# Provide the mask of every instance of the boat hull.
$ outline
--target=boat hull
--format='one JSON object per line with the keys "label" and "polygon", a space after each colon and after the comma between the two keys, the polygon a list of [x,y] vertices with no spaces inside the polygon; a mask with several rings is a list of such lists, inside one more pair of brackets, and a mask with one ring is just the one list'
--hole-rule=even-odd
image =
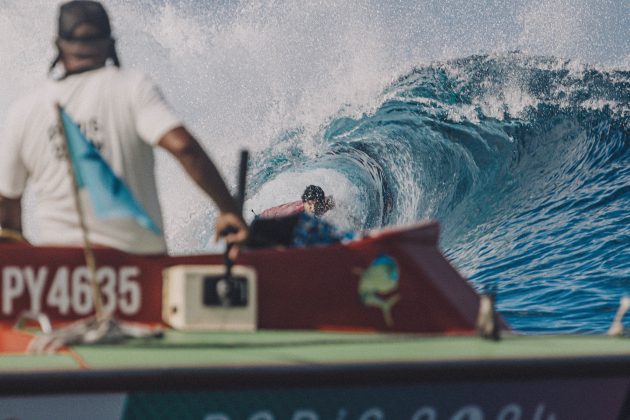
{"label": "boat hull", "polygon": [[[257,277],[257,327],[263,329],[317,329],[435,333],[474,331],[479,302],[476,292],[451,266],[438,250],[438,224],[430,223],[401,229],[381,231],[351,244],[295,249],[271,249],[243,252],[236,263],[254,269]],[[25,312],[44,313],[54,321],[70,321],[91,315],[93,311],[92,298],[83,253],[80,248],[46,247],[0,244],[0,269],[2,273],[2,307],[0,323],[10,324]],[[184,265],[223,265],[223,255],[177,256],[143,256],[126,254],[112,249],[96,249],[97,277],[103,294],[105,306],[117,319],[147,323],[161,323],[163,300],[162,275],[166,268]],[[388,271],[373,267],[384,257],[395,266]],[[388,290],[382,290],[390,280],[379,276],[395,276]],[[391,308],[384,308],[387,300],[391,300]]]}

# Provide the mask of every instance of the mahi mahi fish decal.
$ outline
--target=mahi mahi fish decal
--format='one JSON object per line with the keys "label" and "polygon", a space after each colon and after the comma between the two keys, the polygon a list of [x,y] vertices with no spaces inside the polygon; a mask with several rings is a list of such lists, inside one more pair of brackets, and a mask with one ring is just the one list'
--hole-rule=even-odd
{"label": "mahi mahi fish decal", "polygon": [[392,308],[400,299],[400,295],[396,291],[398,287],[399,273],[399,269],[397,263],[392,257],[385,255],[379,255],[370,265],[367,269],[356,268],[352,271],[361,277],[359,282],[358,291],[360,298],[364,305],[381,309],[387,326],[391,328],[394,323],[391,313]]}

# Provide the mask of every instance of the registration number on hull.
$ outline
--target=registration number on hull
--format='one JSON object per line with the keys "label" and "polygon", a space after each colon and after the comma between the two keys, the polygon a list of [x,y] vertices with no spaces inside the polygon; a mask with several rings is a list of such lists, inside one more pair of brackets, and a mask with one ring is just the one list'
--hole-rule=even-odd
{"label": "registration number on hull", "polygon": [[[77,315],[82,316],[92,313],[94,309],[92,290],[90,283],[90,272],[86,266],[71,267],[67,266],[54,267],[42,266],[3,266],[1,277],[2,294],[1,299],[1,314],[6,317],[16,317],[22,310],[26,298],[26,309],[34,313],[55,312],[63,316]],[[103,298],[104,312],[109,313],[118,312],[129,317],[136,314],[141,310],[142,294],[139,282],[140,268],[136,266],[122,266],[118,267],[102,266],[96,270],[96,280],[100,287]]]}

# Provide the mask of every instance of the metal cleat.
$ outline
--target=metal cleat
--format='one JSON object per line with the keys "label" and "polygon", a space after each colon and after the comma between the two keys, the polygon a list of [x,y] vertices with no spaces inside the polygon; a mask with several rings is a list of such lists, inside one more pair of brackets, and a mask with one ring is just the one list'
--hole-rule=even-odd
{"label": "metal cleat", "polygon": [[625,315],[630,309],[630,296],[623,296],[620,302],[620,305],[612,323],[606,335],[613,336],[624,336],[624,327],[622,322]]}
{"label": "metal cleat", "polygon": [[495,294],[482,294],[480,298],[479,310],[476,325],[478,333],[482,338],[494,340],[496,341],[500,339],[500,334],[498,322],[495,305]]}

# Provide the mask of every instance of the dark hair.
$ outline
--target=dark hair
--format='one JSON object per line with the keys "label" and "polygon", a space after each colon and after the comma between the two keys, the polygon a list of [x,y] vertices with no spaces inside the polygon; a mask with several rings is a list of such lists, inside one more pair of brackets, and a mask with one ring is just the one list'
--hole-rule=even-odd
{"label": "dark hair", "polygon": [[[84,42],[110,40],[110,50],[107,57],[111,59],[116,67],[120,67],[120,61],[116,52],[114,39],[112,37],[110,21],[107,12],[101,3],[96,1],[84,0],[75,0],[62,4],[59,9],[58,24],[58,37],[62,40]],[[88,38],[74,38],[74,31],[82,24],[87,24],[96,29],[96,33]],[[53,61],[49,70],[52,70],[60,60],[61,54],[59,53]]]}
{"label": "dark hair", "polygon": [[315,201],[318,203],[323,203],[325,199],[325,194],[322,188],[318,186],[313,185],[309,185],[304,191],[302,195],[302,202],[311,201]]}
{"label": "dark hair", "polygon": [[314,214],[319,217],[336,206],[332,196],[326,196],[322,188],[318,186],[313,185],[309,185],[305,190],[302,196],[302,202],[310,201],[314,201]]}

